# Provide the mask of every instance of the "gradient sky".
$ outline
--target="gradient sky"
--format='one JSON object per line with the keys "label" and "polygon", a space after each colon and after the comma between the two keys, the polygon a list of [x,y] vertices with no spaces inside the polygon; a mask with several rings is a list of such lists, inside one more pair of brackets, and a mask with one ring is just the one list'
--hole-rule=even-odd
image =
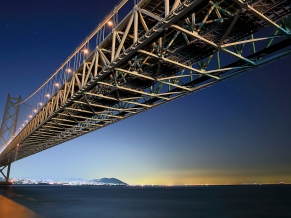
{"label": "gradient sky", "polygon": [[[76,177],[90,179],[105,177],[114,177],[131,184],[197,184],[206,183],[210,184],[251,183],[278,183],[282,181],[291,184],[291,105],[290,66],[291,56],[282,59],[265,66],[233,78],[188,96],[166,104],[125,120],[13,163],[11,170],[11,177],[21,177],[39,179],[51,178],[56,180]],[[17,0],[0,1],[0,115],[2,119],[7,94],[26,97],[41,85],[63,62],[109,11],[118,1],[100,0],[96,1],[86,0],[79,1],[59,0],[52,1],[32,0],[21,1]],[[133,0],[130,1],[124,11],[129,11],[133,5]]]}

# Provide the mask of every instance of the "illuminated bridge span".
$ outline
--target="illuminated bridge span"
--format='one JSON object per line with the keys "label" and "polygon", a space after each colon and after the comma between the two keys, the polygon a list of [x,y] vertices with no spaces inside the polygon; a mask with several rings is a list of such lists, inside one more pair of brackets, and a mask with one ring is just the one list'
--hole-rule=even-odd
{"label": "illuminated bridge span", "polygon": [[[117,13],[128,0],[123,0],[114,9],[96,28],[77,49],[45,83],[29,97],[23,101],[19,98],[14,99],[8,98],[3,122],[10,120],[10,124],[2,123],[1,136],[3,143],[0,148],[0,166],[4,176],[3,169],[8,165],[7,181],[9,176],[10,163],[103,127],[212,85],[223,80],[258,67],[291,54],[290,23],[291,0],[144,0],[137,2],[131,12],[118,23]],[[16,123],[19,105],[32,105],[30,114],[20,120],[20,109],[18,127]],[[108,29],[108,25],[112,26],[111,32],[107,33]]]}

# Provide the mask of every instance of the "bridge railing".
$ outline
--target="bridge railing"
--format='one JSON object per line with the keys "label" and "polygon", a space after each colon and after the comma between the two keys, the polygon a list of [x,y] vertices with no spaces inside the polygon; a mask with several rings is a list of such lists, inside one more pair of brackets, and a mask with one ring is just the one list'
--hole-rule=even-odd
{"label": "bridge railing", "polygon": [[[97,26],[85,39],[67,59],[42,85],[29,96],[20,103],[25,103],[23,108],[22,107],[23,114],[29,113],[25,120],[25,117],[22,123],[20,122],[18,127],[18,131],[22,129],[26,125],[27,121],[34,117],[35,113],[40,110],[63,85],[72,77],[74,73],[83,63],[94,51],[99,44],[109,35],[114,27],[118,25],[118,13],[121,8],[129,1],[127,0],[120,0],[118,4],[111,10]],[[24,107],[26,106],[31,108],[30,110]]]}
{"label": "bridge railing", "polygon": [[[101,44],[105,41],[107,36],[112,33],[113,28],[117,27],[119,23],[123,22],[126,19],[132,16],[134,9],[133,9],[126,15],[122,21],[118,23],[118,18],[117,18],[119,10],[129,1],[127,0],[121,0],[112,10],[86,38],[57,70],[34,92],[20,103],[21,107],[16,133],[8,142],[5,147],[9,145],[25,128],[33,119],[44,107],[60,89],[64,86],[66,82],[70,80],[75,73],[83,64],[88,57],[96,51],[97,46]],[[135,0],[134,4],[138,6],[142,4],[146,0]]]}
{"label": "bridge railing", "polygon": [[[29,96],[20,102],[20,108],[16,133],[8,140],[1,147],[0,154],[10,143],[26,126],[35,116],[47,103],[58,91],[74,74],[74,73],[83,63],[94,51],[99,44],[103,42],[106,37],[112,32],[112,29],[116,27],[119,23],[119,12],[126,3],[128,3],[128,0],[120,0],[116,5],[104,18],[96,27],[80,44],[75,50],[47,80],[37,89]],[[135,0],[133,4],[138,4],[141,0]]]}
{"label": "bridge railing", "polygon": [[[92,129],[112,123],[118,119],[125,118],[130,115],[120,116],[121,110],[126,114],[135,114],[145,110],[208,86],[236,74],[252,69],[290,53],[290,50],[276,55],[274,51],[280,51],[281,48],[275,46],[269,49],[270,45],[278,40],[285,38],[290,35],[289,25],[282,25],[282,27],[250,7],[250,11],[255,15],[247,14],[249,16],[254,16],[264,20],[280,31],[266,37],[250,33],[250,28],[243,32],[241,28],[234,25],[239,17],[234,13],[241,10],[238,0],[235,8],[225,4],[231,11],[214,5],[212,1],[192,0],[186,0],[174,7],[166,4],[168,1],[158,0],[159,5],[165,4],[165,7],[159,10],[163,14],[151,13],[151,9],[136,8],[121,21],[110,36],[103,40],[85,62],[80,62],[83,67],[74,72],[74,77],[68,77],[65,86],[57,87],[52,79],[51,87],[59,92],[51,98],[46,99],[47,107],[42,107],[37,122],[30,122],[25,132],[12,142],[14,147],[52,116],[58,116],[58,110],[61,114],[59,120],[68,120],[70,116],[72,121],[79,124],[75,126],[64,124],[72,127],[67,130],[78,131],[86,131],[83,129]],[[89,127],[82,127],[88,122],[77,122],[73,117],[81,117],[77,114],[74,115],[72,111],[87,112],[91,110],[92,114],[102,114],[90,117],[87,120],[94,120]],[[132,98],[116,96],[104,96],[102,86],[109,92],[116,90],[133,93]],[[59,135],[57,141],[45,139],[45,148],[69,139],[70,131]],[[201,46],[206,49],[197,49],[188,60],[182,50],[187,46],[197,47]],[[200,16],[200,24],[195,21],[199,14],[191,13],[191,9],[200,3],[205,6]],[[89,102],[94,94],[96,98],[107,99],[100,103]],[[134,81],[146,80],[146,85],[138,87]],[[81,55],[77,61],[82,60],[84,53],[83,47],[79,50]],[[224,22],[230,23],[227,28],[220,29]],[[106,101],[119,102],[112,105],[106,105]],[[261,42],[267,43],[266,47],[256,45]],[[212,10],[212,16],[208,21],[204,14],[210,15]],[[211,28],[216,31],[217,36],[211,34]],[[67,108],[71,111],[66,114],[61,113]],[[69,103],[77,105],[78,106],[69,108]],[[86,111],[79,105],[87,105]],[[96,112],[92,107],[97,108],[102,112]],[[142,21],[147,17],[148,23]],[[187,19],[182,18],[187,13]],[[225,64],[225,60],[230,62]],[[156,85],[151,85],[154,81]]]}

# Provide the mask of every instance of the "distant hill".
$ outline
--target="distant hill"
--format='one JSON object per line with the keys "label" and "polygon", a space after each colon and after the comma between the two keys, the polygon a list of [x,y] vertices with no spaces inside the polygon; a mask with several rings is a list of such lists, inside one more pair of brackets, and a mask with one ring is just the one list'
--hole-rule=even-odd
{"label": "distant hill", "polygon": [[95,182],[110,184],[122,184],[127,185],[126,183],[122,181],[115,178],[103,178],[99,179],[94,179],[90,181]]}

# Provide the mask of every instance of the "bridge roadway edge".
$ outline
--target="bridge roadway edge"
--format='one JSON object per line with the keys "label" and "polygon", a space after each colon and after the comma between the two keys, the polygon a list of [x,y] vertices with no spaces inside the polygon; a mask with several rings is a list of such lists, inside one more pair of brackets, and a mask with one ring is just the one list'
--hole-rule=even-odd
{"label": "bridge roadway edge", "polygon": [[[59,111],[62,111],[71,104],[72,101],[73,102],[78,99],[83,95],[83,91],[81,90],[80,90],[75,93],[75,95],[70,99],[70,102],[62,106],[63,107],[59,108]],[[112,70],[113,69],[117,66],[119,66],[123,63],[128,60],[137,52],[139,48],[138,47],[134,49],[133,49],[129,55],[116,65],[112,66]],[[110,68],[109,71],[110,72],[105,73],[100,77],[95,80],[92,81],[91,86],[90,84],[87,88],[86,86],[86,90],[91,88],[95,86],[97,82],[98,81],[102,80],[102,79],[107,77],[111,72]],[[251,69],[245,69],[240,72],[240,71],[226,78],[223,78],[219,81],[218,82],[222,81],[225,79],[230,78],[230,77],[247,71]],[[162,30],[162,32],[158,32],[155,36],[153,36],[148,40],[150,41],[162,34],[165,30]],[[69,138],[66,140],[56,144],[55,145],[59,144],[72,139],[73,138],[77,137],[80,135],[75,135],[75,137]],[[194,91],[197,91],[206,87],[213,84],[207,84],[204,86]],[[155,106],[157,106],[168,102],[170,101],[164,101]],[[121,120],[116,119],[116,120],[111,122],[110,125]],[[50,115],[46,120],[46,121],[51,119],[54,115]],[[171,101],[179,97],[182,97],[180,96],[176,96],[175,98],[171,99]],[[201,77],[201,80],[208,78],[206,77]],[[131,115],[126,116],[127,119],[129,117],[135,114],[131,114]],[[143,111],[145,110],[141,110],[136,113],[144,112]],[[177,88],[172,90],[174,90],[174,91],[181,88]],[[288,44],[290,45],[290,40],[289,38]],[[90,132],[91,131],[87,132],[82,134],[86,134]],[[39,126],[39,128],[42,127],[43,124]],[[191,92],[186,93],[189,94],[193,92]],[[185,94],[181,95],[184,96],[185,96]],[[192,82],[195,83],[195,81]],[[33,133],[32,131],[31,135]],[[51,147],[46,148],[47,149]],[[170,28],[170,23],[169,26]]]}

